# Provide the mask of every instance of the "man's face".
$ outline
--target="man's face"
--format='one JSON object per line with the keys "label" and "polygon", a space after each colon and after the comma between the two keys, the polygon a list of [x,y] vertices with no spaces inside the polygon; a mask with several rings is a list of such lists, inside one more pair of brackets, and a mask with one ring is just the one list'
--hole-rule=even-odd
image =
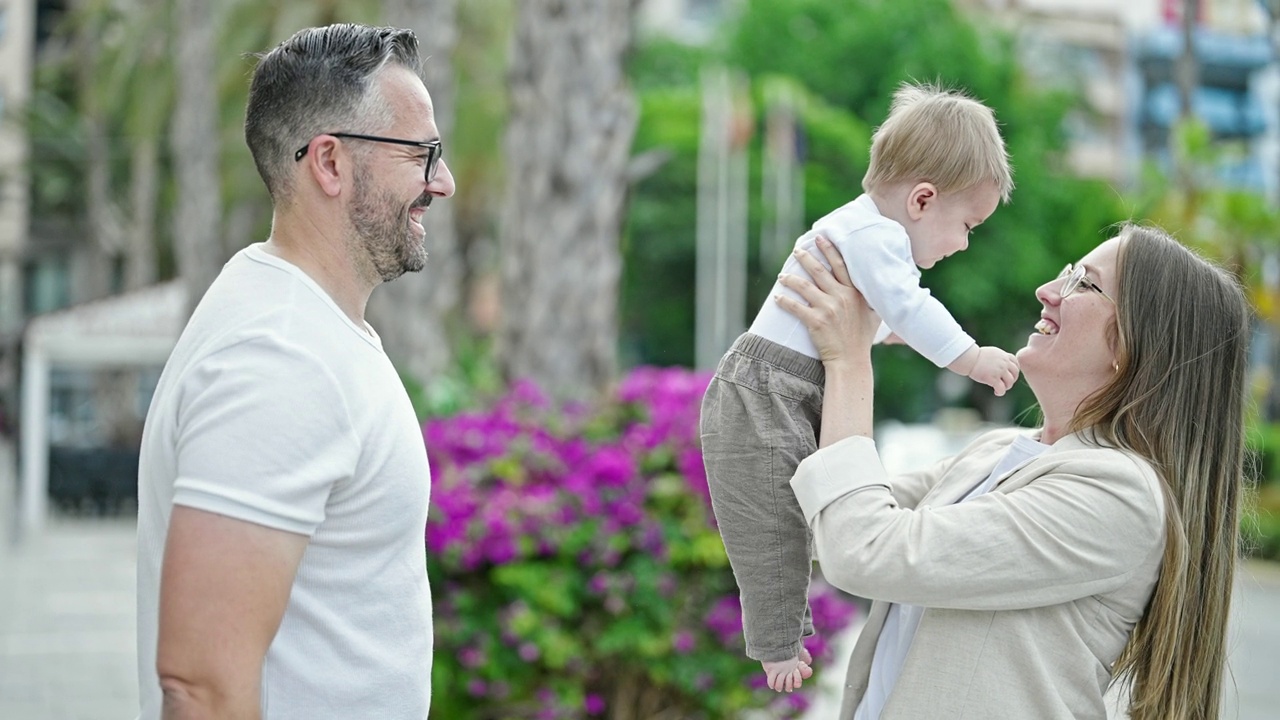
{"label": "man's face", "polygon": [[[423,217],[434,198],[452,196],[454,189],[453,177],[442,159],[432,181],[427,184],[425,174],[428,151],[423,148],[377,142],[357,156],[353,192],[349,215],[355,242],[364,249],[377,276],[385,283],[407,272],[418,272],[425,266],[427,255]],[[439,138],[429,94],[415,74],[406,69],[392,66],[383,71],[378,78],[382,97],[390,108],[394,120],[385,135],[403,139],[428,141]]]}
{"label": "man's face", "polygon": [[407,203],[403,201],[402,193],[396,193],[377,180],[377,173],[370,167],[373,163],[370,158],[356,166],[355,191],[350,213],[350,220],[359,241],[363,246],[379,278],[384,282],[392,280],[407,272],[418,272],[424,268],[428,255],[425,245],[425,231],[421,223],[422,214],[432,201],[432,195],[424,192]]}

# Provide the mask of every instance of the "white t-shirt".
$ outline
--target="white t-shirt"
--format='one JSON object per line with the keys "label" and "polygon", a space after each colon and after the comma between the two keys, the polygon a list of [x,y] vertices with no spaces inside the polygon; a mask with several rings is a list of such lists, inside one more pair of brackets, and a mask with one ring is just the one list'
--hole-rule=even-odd
{"label": "white t-shirt", "polygon": [[[909,346],[939,367],[947,367],[975,343],[943,305],[919,284],[921,274],[912,257],[909,237],[902,225],[882,215],[869,195],[864,194],[816,221],[811,229],[797,240],[795,247],[807,250],[826,265],[825,257],[815,249],[818,234],[826,237],[840,250],[852,282],[883,321],[875,340],[882,341],[892,330]],[[773,297],[779,295],[802,299],[793,291],[776,282],[748,332],[817,359],[818,353],[803,323],[778,305]],[[810,277],[793,254],[785,262],[781,272]]]}
{"label": "white t-shirt", "polygon": [[138,565],[138,657],[142,720],[159,719],[162,699],[155,670],[160,572],[170,513],[175,503],[310,537],[279,629],[268,650],[262,674],[262,717],[269,720],[331,718],[424,718],[428,715],[433,638],[424,539],[431,478],[422,434],[402,383],[372,329],[355,325],[320,287],[300,269],[254,245],[233,256],[199,304],[166,365],[151,404],[144,431],[139,474]]}
{"label": "white t-shirt", "polygon": [[[894,603],[889,608],[885,623],[876,643],[867,689],[855,713],[854,720],[878,720],[900,674],[925,608],[915,605]],[[1019,435],[986,478],[956,502],[961,503],[989,492],[999,481],[1046,451],[1051,447],[1024,435]]]}

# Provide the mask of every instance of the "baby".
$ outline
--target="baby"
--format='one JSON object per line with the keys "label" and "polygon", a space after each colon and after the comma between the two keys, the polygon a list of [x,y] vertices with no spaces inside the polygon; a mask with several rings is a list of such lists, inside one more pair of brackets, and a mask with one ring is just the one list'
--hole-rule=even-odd
{"label": "baby", "polygon": [[[876,340],[902,341],[935,364],[989,386],[1003,396],[1020,374],[1014,356],[996,347],[979,346],[920,282],[920,270],[968,247],[969,234],[1007,200],[1013,186],[1007,153],[992,111],[975,99],[931,86],[907,84],[895,93],[888,118],[874,133],[862,195],[820,219],[795,245],[813,251],[817,236],[827,237],[841,252],[853,282],[883,321]],[[719,364],[701,407],[701,440],[714,511],[740,592],[747,656],[762,662],[771,689],[791,691],[813,672],[801,639],[814,633],[806,601],[811,569],[810,532],[788,483],[799,462],[818,448],[824,372],[806,328],[772,299],[777,294],[797,295],[776,284],[747,333],[740,336]],[[781,272],[808,276],[793,255]]]}

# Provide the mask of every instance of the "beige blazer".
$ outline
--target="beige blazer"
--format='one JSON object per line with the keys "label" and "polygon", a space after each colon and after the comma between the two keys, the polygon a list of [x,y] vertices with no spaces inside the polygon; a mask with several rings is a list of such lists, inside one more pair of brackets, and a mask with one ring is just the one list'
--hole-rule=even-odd
{"label": "beige blazer", "polygon": [[1164,501],[1156,474],[1147,462],[1125,451],[1091,446],[1078,436],[1066,436],[1033,461],[1003,478],[991,492],[958,505],[954,503],[990,473],[1019,430],[997,430],[980,437],[961,453],[927,470],[890,478],[881,465],[873,440],[855,436],[818,451],[801,463],[791,484],[813,532],[817,556],[827,581],[843,590],[874,601],[850,661],[840,718],[850,720],[866,689],[876,641],[884,625],[889,603],[911,603],[926,608],[881,720],[960,718],[967,720],[1105,718],[1104,694],[1115,662],[1154,590],[1164,546]]}

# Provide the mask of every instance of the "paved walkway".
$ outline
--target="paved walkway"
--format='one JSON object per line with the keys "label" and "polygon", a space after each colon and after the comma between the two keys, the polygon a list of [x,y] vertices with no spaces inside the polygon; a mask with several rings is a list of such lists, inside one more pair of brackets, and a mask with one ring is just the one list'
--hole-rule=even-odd
{"label": "paved walkway", "polygon": [[[8,449],[0,445],[0,720],[133,720],[137,712],[134,636],[134,576],[135,527],[132,519],[103,521],[54,517],[43,535],[14,545],[12,465]],[[1229,689],[1224,720],[1267,720],[1278,717],[1280,692],[1280,565],[1250,563],[1241,570],[1234,612],[1231,664],[1236,689]],[[839,703],[833,698],[819,701],[809,719],[830,718]],[[823,685],[837,690],[844,670],[834,666],[822,674]]]}
{"label": "paved walkway", "polygon": [[1239,575],[1233,605],[1233,618],[1229,641],[1230,651],[1223,720],[1268,720],[1280,717],[1280,564],[1250,562]]}
{"label": "paved walkway", "polygon": [[134,565],[135,523],[130,521],[54,521],[43,536],[16,548],[8,545],[0,549],[0,719],[8,720],[76,720],[131,719],[137,715],[134,600]]}
{"label": "paved walkway", "polygon": [[132,720],[137,714],[134,601],[135,597],[135,523],[134,518],[107,520],[52,518],[46,532],[16,545],[12,451],[0,443],[0,719],[9,720]]}

